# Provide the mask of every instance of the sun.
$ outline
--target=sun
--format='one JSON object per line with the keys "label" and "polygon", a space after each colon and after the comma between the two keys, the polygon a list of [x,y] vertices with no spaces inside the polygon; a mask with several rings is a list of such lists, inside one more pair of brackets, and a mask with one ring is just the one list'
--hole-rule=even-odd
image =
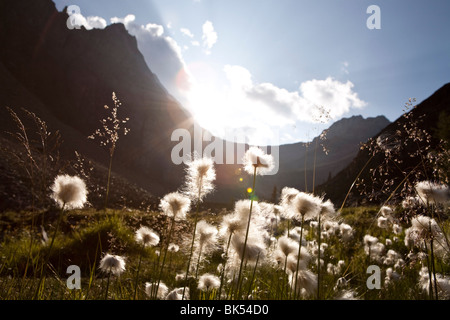
{"label": "sun", "polygon": [[224,132],[230,123],[228,118],[223,116],[224,112],[224,103],[223,93],[218,90],[213,84],[196,84],[190,91],[188,97],[189,108],[193,114],[195,119],[201,127],[213,133]]}

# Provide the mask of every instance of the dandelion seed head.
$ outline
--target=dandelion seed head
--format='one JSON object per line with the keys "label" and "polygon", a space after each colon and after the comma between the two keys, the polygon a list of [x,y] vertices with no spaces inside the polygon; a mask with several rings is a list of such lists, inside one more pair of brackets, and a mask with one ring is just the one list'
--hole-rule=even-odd
{"label": "dandelion seed head", "polygon": [[51,187],[52,192],[51,197],[56,201],[60,208],[69,209],[75,209],[82,208],[86,202],[88,193],[85,182],[77,176],[62,175],[58,175],[55,179],[53,184]]}

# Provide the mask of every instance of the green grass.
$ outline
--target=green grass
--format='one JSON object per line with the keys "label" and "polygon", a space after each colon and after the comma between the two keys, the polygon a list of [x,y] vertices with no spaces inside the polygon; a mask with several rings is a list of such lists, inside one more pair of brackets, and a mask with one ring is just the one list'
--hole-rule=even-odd
{"label": "green grass", "polygon": [[[56,236],[49,260],[49,266],[43,289],[38,295],[38,299],[104,299],[107,275],[98,268],[99,261],[106,252],[124,256],[126,261],[126,271],[119,277],[111,276],[108,299],[133,299],[139,258],[142,248],[134,241],[134,233],[142,224],[152,228],[161,236],[160,244],[164,243],[167,220],[157,212],[150,212],[115,210],[99,211],[84,209],[65,213],[60,230]],[[334,289],[338,278],[345,277],[349,286],[360,299],[429,299],[417,284],[421,263],[409,264],[399,271],[401,278],[385,287],[384,278],[388,266],[378,262],[369,261],[362,240],[365,234],[375,236],[383,243],[394,235],[391,231],[378,228],[376,221],[376,215],[379,209],[374,207],[345,208],[340,215],[340,220],[352,226],[355,231],[352,242],[344,243],[337,236],[321,240],[329,245],[322,256],[324,262],[321,269],[321,299],[335,299],[340,293]],[[43,244],[40,230],[36,223],[30,235],[31,214],[22,212],[8,212],[2,214],[2,223],[12,225],[16,228],[3,228],[0,253],[0,299],[34,299],[39,282],[41,268],[49,247]],[[250,265],[243,271],[244,279],[242,290],[244,300],[249,293],[252,299],[287,299],[292,298],[286,276],[282,269],[268,263],[260,263],[256,270]],[[143,250],[136,299],[149,299],[145,293],[145,282],[157,282],[159,273],[157,251],[162,249],[158,247]],[[175,274],[185,271],[188,252],[186,248],[175,253],[169,253],[161,280],[171,289],[182,287],[184,281],[176,281]],[[209,273],[220,276],[217,266],[224,262],[220,246],[200,267],[199,275]],[[381,270],[381,289],[368,290],[366,285],[367,267],[371,264],[379,265]],[[69,290],[66,285],[67,277],[66,270],[69,265],[78,265],[81,270],[81,290]],[[198,290],[196,279],[189,279],[190,299],[218,299],[217,289],[204,294]],[[172,240],[182,246],[185,234],[189,238],[192,220],[180,224]],[[393,244],[387,248],[399,252],[404,260],[410,250],[404,246],[404,231]],[[449,261],[444,258],[436,258],[436,271],[447,276],[450,272]],[[47,234],[52,237],[56,215],[51,212],[45,212]],[[327,263],[335,264],[340,260],[344,260],[345,264],[341,271],[335,274],[327,274]],[[280,221],[275,237],[282,235],[287,227],[286,221]],[[222,290],[222,299],[229,298],[230,286],[226,283]],[[218,225],[221,217],[212,215],[208,222]],[[317,274],[317,265],[311,262],[310,269]],[[315,239],[311,229],[306,240]],[[449,230],[450,223],[446,220],[444,229]],[[202,218],[209,219],[205,213]]]}

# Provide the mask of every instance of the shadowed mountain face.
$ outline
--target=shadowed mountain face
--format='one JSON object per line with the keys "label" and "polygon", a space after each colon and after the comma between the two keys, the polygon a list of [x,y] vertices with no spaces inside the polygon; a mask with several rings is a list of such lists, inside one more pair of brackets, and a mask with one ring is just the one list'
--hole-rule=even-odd
{"label": "shadowed mountain face", "polygon": [[0,54],[0,79],[2,85],[0,89],[0,109],[2,132],[14,130],[13,123],[4,106],[18,110],[22,107],[34,112],[47,122],[51,130],[60,130],[63,138],[62,152],[65,156],[74,157],[74,150],[94,160],[107,165],[109,157],[108,149],[100,146],[99,141],[87,140],[88,136],[101,126],[100,121],[109,115],[102,106],[113,107],[112,94],[114,91],[122,104],[118,112],[119,118],[131,118],[125,125],[132,131],[119,139],[113,161],[114,171],[158,194],[177,188],[182,167],[174,167],[170,160],[170,137],[174,128],[191,127],[190,119],[181,106],[168,94],[154,74],[150,71],[137,47],[136,39],[129,35],[122,24],[114,24],[103,30],[68,29],[66,25],[67,14],[58,12],[51,1],[2,1],[0,5],[0,40],[2,47]]}
{"label": "shadowed mountain face", "polygon": [[[113,105],[112,92],[116,94],[122,104],[117,112],[120,119],[129,118],[125,126],[131,130],[126,136],[120,135],[113,160],[113,170],[115,174],[159,197],[182,186],[185,166],[173,164],[171,151],[180,142],[171,140],[174,129],[186,129],[191,138],[190,144],[194,144],[193,120],[180,104],[172,98],[148,67],[138,49],[136,39],[127,32],[122,24],[113,24],[102,30],[68,29],[66,24],[68,16],[65,12],[58,12],[51,1],[4,0],[0,4],[0,40],[2,47],[0,54],[0,115],[1,135],[11,138],[4,133],[17,131],[15,124],[5,106],[9,106],[19,114],[23,115],[21,107],[33,112],[47,123],[49,131],[59,130],[64,141],[60,149],[62,158],[74,161],[74,151],[102,166],[107,168],[109,161],[109,149],[100,145],[100,141],[86,139],[101,126],[100,120],[107,118]],[[270,200],[274,186],[280,191],[282,187],[288,186],[311,191],[312,187],[325,181],[347,165],[358,152],[359,144],[377,133],[390,122],[383,116],[366,119],[359,116],[338,121],[329,128],[325,141],[313,140],[307,147],[302,143],[279,146],[279,171],[277,175],[262,177],[258,181],[257,192],[262,199]],[[229,204],[235,199],[247,197],[246,190],[251,184],[251,177],[239,170],[242,165],[218,164],[217,169],[216,192],[207,200]],[[6,163],[0,163],[0,173],[5,172],[9,179],[4,181],[12,181],[10,169]],[[3,187],[2,197],[9,197],[8,188]],[[31,121],[25,121],[25,127],[33,128]],[[328,155],[323,152],[321,143],[329,150]],[[111,109],[105,110],[104,105],[108,105]]]}
{"label": "shadowed mountain face", "polygon": [[349,193],[347,200],[348,205],[364,204],[372,201],[376,203],[384,202],[390,197],[395,200],[403,200],[403,195],[412,191],[407,189],[420,180],[437,180],[448,179],[448,150],[444,151],[445,146],[440,139],[449,139],[442,134],[437,132],[438,127],[443,133],[448,126],[448,115],[450,103],[450,83],[447,83],[429,97],[403,115],[372,138],[372,145],[376,147],[371,149],[363,148],[351,162],[351,163],[330,180],[320,186],[318,190],[325,193],[335,203],[342,203],[356,178],[360,175],[355,185],[364,180],[364,185],[358,188],[354,186]]}

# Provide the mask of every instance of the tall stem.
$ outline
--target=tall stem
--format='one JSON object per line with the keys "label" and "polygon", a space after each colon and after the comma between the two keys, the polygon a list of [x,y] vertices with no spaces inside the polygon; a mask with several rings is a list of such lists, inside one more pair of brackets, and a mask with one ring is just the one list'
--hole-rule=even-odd
{"label": "tall stem", "polygon": [[250,295],[253,284],[253,283],[255,276],[258,263],[259,261],[260,253],[259,251],[257,258],[253,272],[248,292],[248,293],[246,298],[247,300]]}
{"label": "tall stem", "polygon": [[225,261],[223,265],[223,269],[221,273],[221,281],[218,293],[219,301],[221,298],[221,293],[223,285],[225,271],[226,269],[226,265],[228,257],[228,252],[231,240],[231,238],[233,234],[231,231],[228,239],[227,246],[225,254]]}
{"label": "tall stem", "polygon": [[108,273],[107,285],[106,287],[105,300],[109,299],[108,298],[108,293],[110,281],[111,274],[112,268],[112,266],[111,266]]}
{"label": "tall stem", "polygon": [[47,267],[50,258],[53,245],[61,222],[65,207],[65,203],[64,203],[61,209],[61,211],[57,221],[57,225],[53,235],[52,238],[46,258],[44,264],[41,269],[40,279],[39,284],[35,293],[35,299],[38,295],[39,291],[40,291],[44,281],[46,275]]}
{"label": "tall stem", "polygon": [[199,251],[199,255],[197,261],[196,272],[195,279],[198,279],[198,274],[200,262],[202,250],[202,246],[200,246]]}
{"label": "tall stem", "polygon": [[108,173],[107,186],[106,194],[105,199],[104,210],[106,210],[107,206],[108,199],[110,186],[110,181],[112,165],[113,153],[111,153],[110,158]]}
{"label": "tall stem", "polygon": [[[428,269],[429,281],[429,296],[431,300],[433,299],[432,280],[432,268],[430,264],[430,260],[429,260],[428,256],[426,257]],[[425,251],[428,253],[428,249],[427,247],[426,240],[424,240]]]}
{"label": "tall stem", "polygon": [[190,253],[186,270],[185,279],[185,284],[183,288],[182,300],[184,300],[185,294],[186,284],[188,276],[191,260],[193,252],[194,245],[196,232],[196,228],[198,219],[198,215],[200,202],[200,195],[201,193],[199,189],[199,197],[197,201],[196,211],[194,221],[194,227],[192,240],[191,244]]}
{"label": "tall stem", "polygon": [[137,291],[138,285],[139,274],[141,265],[142,258],[142,254],[144,250],[144,244],[143,244],[141,249],[140,252],[138,266],[136,277],[135,287],[134,296],[134,300],[136,300]]}
{"label": "tall stem", "polygon": [[316,138],[316,142],[314,154],[313,169],[313,179],[312,192],[314,195],[315,185],[315,180],[316,164],[317,149],[318,141],[320,139]]}
{"label": "tall stem", "polygon": [[297,285],[298,279],[299,265],[301,257],[302,238],[304,221],[304,215],[302,214],[300,237],[299,243],[299,247],[297,261],[295,278],[294,293],[295,300],[297,297]]}
{"label": "tall stem", "polygon": [[305,192],[307,192],[307,158],[308,144],[306,144],[305,147],[306,148],[305,153],[305,168],[304,170],[305,174],[304,178],[305,176]]}
{"label": "tall stem", "polygon": [[[251,196],[251,199],[250,208],[248,220],[246,233],[244,243],[241,261],[239,271],[237,284],[238,286],[237,290],[239,296],[240,293],[240,283],[242,271],[243,263],[245,259],[246,248],[247,244],[248,236],[250,225],[252,212],[253,202],[253,196]],[[255,189],[256,175],[257,167],[255,164],[254,169],[252,191],[253,195],[255,193]]]}
{"label": "tall stem", "polygon": [[[433,236],[431,236],[430,245],[430,254],[431,264],[434,280],[435,296],[436,300],[438,300],[438,296],[437,283],[435,265],[434,253],[433,244]],[[430,233],[431,235],[432,233],[431,224],[431,220],[429,223]]]}
{"label": "tall stem", "polygon": [[318,265],[317,274],[317,299],[320,300],[320,259],[321,241],[321,217],[319,213],[318,226],[318,254],[317,267]]}
{"label": "tall stem", "polygon": [[[163,259],[159,275],[157,285],[155,291],[155,298],[156,298],[161,280],[164,267],[168,249],[169,244],[171,239],[171,235],[173,230],[173,227],[175,223],[175,214],[172,219],[171,225],[169,231],[167,239],[167,243],[165,249],[164,247],[164,252]],[[161,256],[161,251],[160,254]]]}

